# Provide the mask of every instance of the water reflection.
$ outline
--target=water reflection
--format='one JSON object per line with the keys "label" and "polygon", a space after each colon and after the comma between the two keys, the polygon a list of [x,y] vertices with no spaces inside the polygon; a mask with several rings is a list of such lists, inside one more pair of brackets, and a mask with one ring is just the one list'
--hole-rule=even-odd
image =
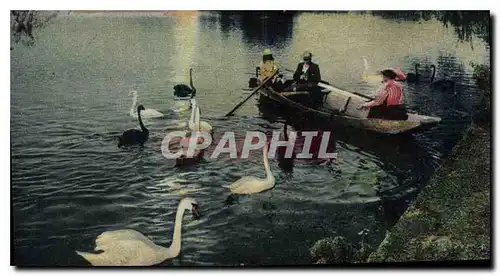
{"label": "water reflection", "polygon": [[193,67],[195,60],[195,51],[199,48],[198,41],[200,28],[199,27],[199,16],[197,11],[187,11],[179,12],[179,11],[175,13],[175,22],[176,34],[173,38],[175,41],[175,46],[174,50],[175,54],[173,62],[179,70],[176,70],[176,74],[174,80],[174,82],[188,84],[189,82],[188,73],[188,69]]}
{"label": "water reflection", "polygon": [[[182,257],[161,265],[254,265],[306,264],[310,262],[308,248],[318,240],[331,235],[342,235],[355,243],[360,237],[356,234],[365,228],[370,228],[369,242],[375,246],[383,236],[386,228],[424,184],[467,127],[477,99],[471,76],[470,61],[489,62],[487,49],[458,43],[454,29],[446,29],[439,20],[431,19],[420,24],[351,13],[300,13],[293,18],[281,18],[286,26],[273,41],[271,31],[260,24],[252,31],[248,15],[231,14],[225,17],[219,12],[190,12],[165,16],[98,16],[72,15],[61,18],[39,30],[37,43],[27,51],[19,47],[11,51],[11,104],[12,166],[14,257],[18,264],[45,265],[85,264],[74,253],[74,249],[91,250],[96,236],[104,231],[122,228],[135,228],[163,246],[170,244],[176,203],[184,196],[198,198],[205,217],[198,223],[188,222],[184,227]],[[442,123],[433,130],[400,140],[333,125],[312,116],[265,105],[252,99],[231,118],[220,117],[247,96],[248,73],[252,74],[267,43],[283,67],[294,68],[304,50],[312,51],[325,79],[337,86],[372,96],[377,87],[360,79],[364,66],[362,57],[366,56],[372,69],[390,66],[411,70],[415,62],[438,65],[438,77],[448,75],[458,82],[457,112],[447,94],[432,90],[430,84],[406,85],[405,94],[408,104],[417,112],[443,117]],[[230,207],[223,204],[229,193],[222,185],[229,184],[245,174],[263,176],[262,157],[258,152],[243,161],[226,158],[207,160],[189,168],[174,168],[161,156],[160,145],[166,132],[182,127],[190,115],[167,112],[173,105],[171,89],[177,81],[186,82],[189,67],[193,67],[198,102],[202,108],[202,117],[214,126],[216,138],[226,131],[243,133],[247,130],[270,132],[281,128],[291,115],[291,125],[296,129],[331,130],[334,134],[334,148],[339,156],[338,162],[315,166],[293,161],[290,165],[277,159],[269,160],[277,181],[276,187],[268,192],[242,198]],[[126,95],[131,88],[140,91],[140,103],[168,114],[168,118],[147,122],[152,136],[143,149],[118,151],[113,137],[138,123],[127,115],[131,101]],[[388,44],[388,37],[402,38]]]}
{"label": "water reflection", "polygon": [[294,17],[295,13],[291,12],[273,11],[246,11],[234,12],[225,11],[219,12],[220,18],[221,29],[224,33],[228,33],[233,28],[238,28],[242,30],[245,42],[249,44],[256,44],[262,47],[279,47],[285,44],[292,38]]}

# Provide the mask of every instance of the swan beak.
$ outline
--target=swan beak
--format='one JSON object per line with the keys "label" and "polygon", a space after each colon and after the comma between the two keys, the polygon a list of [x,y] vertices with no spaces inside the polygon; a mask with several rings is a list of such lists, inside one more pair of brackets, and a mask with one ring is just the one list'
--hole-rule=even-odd
{"label": "swan beak", "polygon": [[192,210],[191,208],[193,218],[198,219],[199,219],[200,215],[197,209],[199,207],[196,205],[192,204]]}

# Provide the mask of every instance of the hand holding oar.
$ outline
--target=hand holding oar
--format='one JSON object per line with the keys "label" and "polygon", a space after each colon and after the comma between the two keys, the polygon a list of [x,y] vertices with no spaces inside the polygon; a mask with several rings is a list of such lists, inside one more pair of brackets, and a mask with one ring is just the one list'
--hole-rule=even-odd
{"label": "hand holding oar", "polygon": [[229,116],[230,116],[241,106],[256,93],[269,81],[274,78],[274,77],[277,73],[276,71],[271,77],[267,78],[251,93],[246,99],[241,102],[232,110],[225,115],[226,117]]}

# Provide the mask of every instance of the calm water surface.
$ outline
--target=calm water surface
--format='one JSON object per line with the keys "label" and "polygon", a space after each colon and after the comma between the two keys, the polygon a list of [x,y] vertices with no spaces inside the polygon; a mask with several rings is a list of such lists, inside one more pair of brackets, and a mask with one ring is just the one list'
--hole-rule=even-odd
{"label": "calm water surface", "polygon": [[[38,31],[37,44],[29,49],[20,45],[11,50],[11,124],[14,260],[17,265],[87,265],[73,250],[93,251],[95,237],[103,231],[130,228],[140,231],[158,244],[168,246],[171,240],[176,207],[181,198],[189,196],[198,199],[203,217],[197,222],[187,215],[184,220],[181,256],[161,265],[273,265],[310,263],[308,248],[317,240],[330,236],[343,235],[356,244],[360,241],[359,231],[370,230],[366,241],[375,246],[381,241],[387,228],[408,201],[413,198],[457,141],[470,122],[471,113],[478,101],[469,61],[489,62],[489,50],[477,39],[474,48],[458,42],[452,28],[447,29],[438,21],[416,22],[398,22],[368,15],[306,13],[291,17],[274,19],[265,17],[246,18],[236,15],[209,13],[194,13],[181,16],[69,14],[55,18],[53,23]],[[295,165],[292,170],[283,170],[277,160],[269,160],[277,182],[276,187],[270,191],[242,198],[232,205],[224,204],[229,191],[222,187],[247,174],[264,176],[261,153],[255,151],[248,160],[211,159],[187,168],[176,168],[161,155],[160,143],[168,131],[182,128],[190,113],[176,112],[172,94],[173,85],[188,82],[188,69],[193,68],[198,102],[202,108],[202,118],[213,125],[217,136],[226,131],[258,130],[268,133],[283,126],[274,119],[279,114],[261,109],[253,99],[228,120],[221,117],[250,92],[243,90],[259,61],[264,47],[269,47],[283,67],[294,69],[304,49],[311,50],[325,80],[340,87],[372,95],[380,84],[362,80],[365,56],[372,71],[389,66],[411,71],[415,62],[425,65],[436,64],[438,78],[450,77],[458,83],[459,97],[431,89],[428,85],[408,85],[404,93],[409,107],[419,113],[442,117],[442,123],[431,131],[404,138],[389,138],[347,129],[336,129],[338,161],[330,166]],[[127,129],[139,127],[128,114],[132,100],[128,95],[130,90],[139,90],[139,103],[167,114],[166,118],[146,120],[151,135],[144,148],[117,149],[115,136]]]}

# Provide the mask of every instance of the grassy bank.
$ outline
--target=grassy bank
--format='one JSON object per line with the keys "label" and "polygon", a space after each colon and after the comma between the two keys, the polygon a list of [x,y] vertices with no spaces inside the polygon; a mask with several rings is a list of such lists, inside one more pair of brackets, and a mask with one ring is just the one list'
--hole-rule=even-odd
{"label": "grassy bank", "polygon": [[438,261],[443,260],[490,260],[490,241],[491,203],[490,199],[491,177],[490,173],[491,129],[487,127],[480,127],[474,124],[464,137],[454,148],[448,159],[432,178],[428,184],[389,232],[377,250],[370,255],[368,262]]}

